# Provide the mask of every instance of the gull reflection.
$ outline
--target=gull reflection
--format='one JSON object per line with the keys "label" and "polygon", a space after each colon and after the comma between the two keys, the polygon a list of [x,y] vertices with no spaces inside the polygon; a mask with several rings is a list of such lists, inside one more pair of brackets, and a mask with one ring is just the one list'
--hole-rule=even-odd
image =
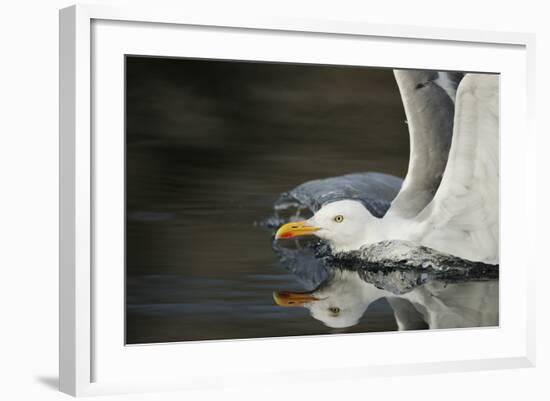
{"label": "gull reflection", "polygon": [[498,325],[498,308],[499,288],[497,280],[477,277],[473,279],[463,275],[458,277],[448,273],[407,270],[371,271],[365,269],[355,270],[331,268],[325,281],[312,291],[304,292],[293,292],[283,291],[274,293],[275,302],[282,307],[303,307],[309,309],[311,316],[332,328],[345,328],[357,325],[370,305],[381,298],[385,298],[393,309],[398,330],[407,330],[494,326]]}

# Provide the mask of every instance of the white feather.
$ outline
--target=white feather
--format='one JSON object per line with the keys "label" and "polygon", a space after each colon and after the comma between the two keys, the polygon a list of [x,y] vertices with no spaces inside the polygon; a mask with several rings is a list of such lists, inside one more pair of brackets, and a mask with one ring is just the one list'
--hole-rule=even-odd
{"label": "white feather", "polygon": [[467,74],[458,89],[453,139],[449,158],[441,184],[434,198],[425,210],[415,218],[419,226],[420,241],[423,245],[464,258],[489,263],[498,263],[499,209],[499,143],[498,139],[499,127],[499,83],[497,75]]}

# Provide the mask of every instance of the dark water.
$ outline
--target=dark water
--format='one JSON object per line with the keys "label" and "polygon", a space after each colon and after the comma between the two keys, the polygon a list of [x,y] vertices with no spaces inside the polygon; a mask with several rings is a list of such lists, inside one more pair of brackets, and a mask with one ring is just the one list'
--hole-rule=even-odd
{"label": "dark water", "polygon": [[273,205],[281,193],[309,180],[355,172],[376,171],[403,177],[406,172],[409,150],[407,126],[399,94],[391,70],[360,68],[127,57],[127,177],[126,283],[127,305],[126,338],[128,344],[159,342],[397,330],[396,301],[389,296],[371,300],[365,312],[354,326],[343,328],[330,328],[321,320],[311,317],[308,309],[277,306],[272,292],[314,290],[307,282],[285,269],[272,248],[272,233],[258,224],[273,214]]}

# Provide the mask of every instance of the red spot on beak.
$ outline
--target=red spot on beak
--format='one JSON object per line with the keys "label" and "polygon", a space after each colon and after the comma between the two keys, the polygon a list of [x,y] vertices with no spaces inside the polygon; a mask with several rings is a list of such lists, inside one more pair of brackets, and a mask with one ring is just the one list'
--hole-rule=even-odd
{"label": "red spot on beak", "polygon": [[293,236],[292,232],[285,232],[287,233],[283,233],[281,236],[281,238],[291,238]]}

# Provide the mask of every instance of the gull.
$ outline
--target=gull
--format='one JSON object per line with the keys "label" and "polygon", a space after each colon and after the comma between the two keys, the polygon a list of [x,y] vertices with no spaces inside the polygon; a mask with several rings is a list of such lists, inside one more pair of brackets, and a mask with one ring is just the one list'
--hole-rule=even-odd
{"label": "gull", "polygon": [[436,72],[396,70],[394,72],[404,106],[410,137],[410,151],[408,171],[402,186],[386,214],[381,218],[373,216],[361,201],[354,199],[344,199],[324,204],[310,219],[283,224],[274,235],[277,240],[313,235],[328,242],[335,254],[359,250],[363,247],[383,241],[400,240],[424,246],[469,260],[498,265],[499,257],[498,241],[499,229],[499,145],[498,141],[499,123],[499,76],[492,74],[467,73],[461,80],[458,74]]}

